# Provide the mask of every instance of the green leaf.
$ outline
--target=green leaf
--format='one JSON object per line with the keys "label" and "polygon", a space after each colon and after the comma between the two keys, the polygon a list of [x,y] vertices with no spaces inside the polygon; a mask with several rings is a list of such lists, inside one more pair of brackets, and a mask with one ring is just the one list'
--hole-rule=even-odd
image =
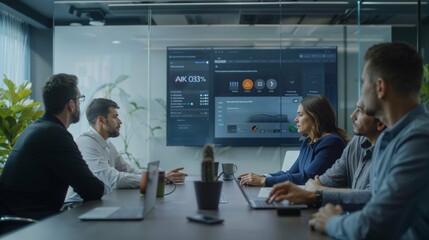
{"label": "green leaf", "polygon": [[16,93],[16,87],[14,83],[10,79],[6,78],[4,80],[5,85],[8,87],[8,90],[4,91],[4,93],[7,98],[11,104],[15,104],[18,100],[18,97]]}
{"label": "green leaf", "polygon": [[131,106],[133,106],[134,109],[137,108],[137,103],[135,101],[131,101],[129,102]]}
{"label": "green leaf", "polygon": [[14,113],[11,109],[2,107],[0,109],[0,117],[4,118],[8,116],[12,116]]}
{"label": "green leaf", "polygon": [[32,91],[31,89],[23,89],[17,92],[17,97],[18,101],[24,100],[26,98],[31,95]]}
{"label": "green leaf", "polygon": [[33,121],[36,120],[41,117],[44,113],[44,111],[43,110],[40,110],[36,111],[33,115],[32,119]]}
{"label": "green leaf", "polygon": [[18,87],[18,91],[16,92],[19,92],[25,89],[31,89],[32,84],[30,82],[26,81],[22,82]]}
{"label": "green leaf", "polygon": [[130,96],[126,91],[121,88],[117,89],[119,90],[119,95],[122,100],[127,100],[131,97]]}
{"label": "green leaf", "polygon": [[8,116],[6,117],[1,119],[0,126],[1,127],[5,137],[11,142],[11,139],[13,139],[13,134],[12,136],[14,126],[17,124],[17,123],[14,117],[10,116]]}
{"label": "green leaf", "polygon": [[10,109],[15,113],[18,113],[23,111],[25,108],[25,106],[19,105],[12,105],[11,107],[10,105]]}
{"label": "green leaf", "polygon": [[1,157],[3,155],[9,154],[10,152],[10,150],[6,149],[0,149],[0,153]]}
{"label": "green leaf", "polygon": [[422,83],[420,93],[420,99],[422,103],[424,103],[429,104],[429,64],[425,64],[423,70],[424,70],[424,74]]}
{"label": "green leaf", "polygon": [[424,80],[427,82],[429,82],[429,64],[425,64],[424,67]]}
{"label": "green leaf", "polygon": [[5,85],[8,87],[8,91],[13,92],[17,91],[16,90],[16,87],[13,81],[9,79],[5,76],[4,81]]}
{"label": "green leaf", "polygon": [[128,103],[132,106],[132,109],[127,112],[130,116],[131,115],[135,112],[139,110],[143,110],[147,109],[143,106],[138,105],[135,101],[132,101]]}
{"label": "green leaf", "polygon": [[20,123],[20,124],[15,125],[12,129],[12,136],[14,136],[14,137],[10,139],[10,145],[13,146],[14,146],[19,137],[21,133],[25,128],[26,125]]}
{"label": "green leaf", "polygon": [[158,130],[159,130],[163,129],[159,126],[157,126],[150,129],[153,131]]}
{"label": "green leaf", "polygon": [[115,81],[115,85],[117,85],[122,82],[128,79],[130,76],[128,75],[122,74],[124,75],[120,75]]}
{"label": "green leaf", "polygon": [[[37,110],[41,104],[30,99],[29,98],[32,92],[31,88],[32,84],[26,80],[17,86],[15,84],[12,80],[8,79],[6,75],[4,75],[5,88],[0,88],[0,155],[0,162],[4,163],[13,146],[21,133],[25,128],[44,113],[43,110]],[[0,164],[0,171],[2,170],[2,166]]]}
{"label": "green leaf", "polygon": [[6,149],[10,150],[10,145],[4,141],[6,141],[6,138],[3,139],[1,139],[0,148],[1,149]]}

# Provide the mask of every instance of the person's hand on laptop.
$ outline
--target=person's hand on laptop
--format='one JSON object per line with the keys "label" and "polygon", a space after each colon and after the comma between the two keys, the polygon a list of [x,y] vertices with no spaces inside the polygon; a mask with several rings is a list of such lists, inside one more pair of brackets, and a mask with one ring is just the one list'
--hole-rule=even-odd
{"label": "person's hand on laptop", "polygon": [[239,176],[240,180],[240,185],[259,186],[265,186],[265,178],[267,178],[263,175],[259,175],[254,173],[244,173]]}
{"label": "person's hand on laptop", "polygon": [[181,172],[179,172],[185,168],[181,167],[180,168],[176,168],[168,171],[166,173],[166,177],[171,180],[175,182],[176,183],[183,183],[185,179],[186,176],[189,176],[185,173]]}
{"label": "person's hand on laptop", "polygon": [[329,219],[332,217],[342,214],[343,210],[341,206],[337,205],[335,206],[329,203],[324,206],[324,207],[320,208],[318,212],[314,214],[313,214],[312,218],[309,222],[309,224],[312,230],[317,230],[323,233],[326,233],[326,225]]}
{"label": "person's hand on laptop", "polygon": [[270,203],[273,202],[280,202],[284,200],[288,200],[290,204],[310,204],[316,202],[316,194],[313,192],[305,190],[302,188],[287,180],[286,182],[275,184],[272,189],[266,201]]}

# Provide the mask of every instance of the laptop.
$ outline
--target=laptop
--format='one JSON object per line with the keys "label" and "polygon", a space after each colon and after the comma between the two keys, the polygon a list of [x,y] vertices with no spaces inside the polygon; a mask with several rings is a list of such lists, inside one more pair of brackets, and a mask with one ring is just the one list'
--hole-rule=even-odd
{"label": "laptop", "polygon": [[153,162],[149,162],[147,168],[148,173],[147,176],[147,184],[146,191],[144,196],[144,200],[143,207],[126,207],[122,206],[102,207],[98,207],[91,210],[79,216],[79,219],[85,221],[91,221],[95,220],[99,221],[120,220],[141,220],[152,210],[155,205],[156,201],[157,187],[158,181],[159,161],[155,161]]}
{"label": "laptop", "polygon": [[285,200],[281,202],[277,202],[269,203],[265,202],[265,199],[250,199],[246,193],[243,186],[242,186],[237,178],[235,178],[235,180],[241,192],[251,208],[256,210],[269,209],[282,209],[286,208],[293,209],[300,209],[307,208],[307,205],[303,204],[298,204],[290,205],[288,201],[286,200]]}

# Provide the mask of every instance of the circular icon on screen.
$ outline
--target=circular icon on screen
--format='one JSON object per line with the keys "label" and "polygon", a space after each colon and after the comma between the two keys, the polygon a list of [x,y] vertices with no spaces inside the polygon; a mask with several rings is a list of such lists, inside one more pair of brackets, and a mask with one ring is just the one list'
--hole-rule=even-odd
{"label": "circular icon on screen", "polygon": [[258,130],[258,126],[254,125],[254,127],[253,125],[251,129],[252,131],[253,132],[257,132]]}
{"label": "circular icon on screen", "polygon": [[250,90],[253,88],[253,84],[254,85],[252,80],[250,79],[246,79],[242,82],[242,86],[244,90]]}
{"label": "circular icon on screen", "polygon": [[257,79],[255,82],[255,88],[259,90],[262,90],[265,86],[265,81],[261,79]]}
{"label": "circular icon on screen", "polygon": [[277,87],[277,81],[274,79],[268,79],[266,85],[268,89],[273,90]]}

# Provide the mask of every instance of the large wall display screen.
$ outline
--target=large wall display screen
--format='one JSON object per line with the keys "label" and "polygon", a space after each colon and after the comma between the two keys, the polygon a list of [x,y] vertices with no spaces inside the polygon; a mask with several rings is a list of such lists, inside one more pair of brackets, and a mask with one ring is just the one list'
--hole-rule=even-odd
{"label": "large wall display screen", "polygon": [[278,49],[266,48],[173,47],[168,47],[167,55],[167,146],[200,146],[209,143],[219,146],[300,146],[299,139],[301,135],[297,133],[294,121],[298,105],[303,98],[312,95],[325,95],[331,102],[336,109],[337,105],[337,47],[294,47]]}

